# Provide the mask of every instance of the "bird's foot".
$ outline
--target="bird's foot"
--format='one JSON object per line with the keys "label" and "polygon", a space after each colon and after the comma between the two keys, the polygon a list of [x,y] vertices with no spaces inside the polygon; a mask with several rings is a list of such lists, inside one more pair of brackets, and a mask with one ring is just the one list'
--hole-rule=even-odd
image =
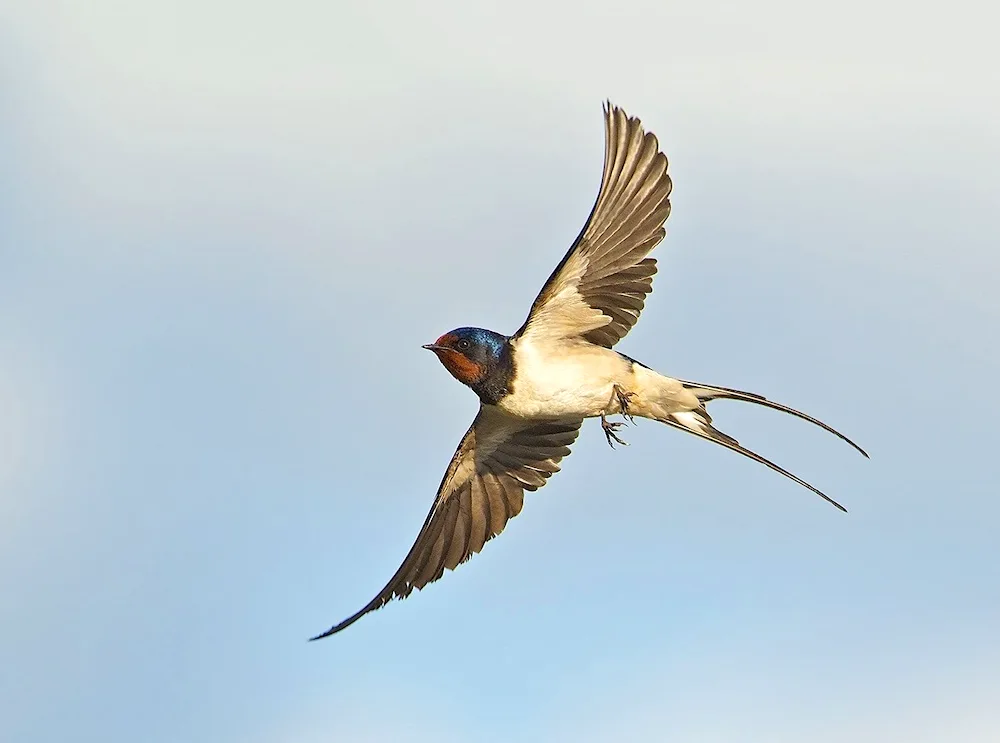
{"label": "bird's foot", "polygon": [[613,387],[613,400],[617,400],[622,415],[630,422],[634,424],[634,418],[630,412],[630,400],[635,397],[635,393],[630,392],[615,384]]}
{"label": "bird's foot", "polygon": [[601,414],[601,425],[607,439],[609,446],[614,449],[614,441],[624,446],[628,446],[628,443],[619,437],[615,432],[626,424],[623,422],[612,422],[608,421],[605,414]]}

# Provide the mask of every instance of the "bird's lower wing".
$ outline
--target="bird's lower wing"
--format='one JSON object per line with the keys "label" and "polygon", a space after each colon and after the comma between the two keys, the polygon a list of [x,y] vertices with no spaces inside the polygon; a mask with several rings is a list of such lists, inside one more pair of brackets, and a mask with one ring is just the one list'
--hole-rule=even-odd
{"label": "bird's lower wing", "polygon": [[419,589],[441,577],[445,569],[453,569],[481,550],[484,544],[502,531],[508,520],[521,512],[524,490],[534,491],[544,485],[548,477],[559,470],[558,462],[570,453],[570,446],[577,437],[582,419],[526,421],[509,417],[491,406],[483,406],[455,453],[441,483],[436,498],[414,543],[400,567],[378,595],[359,611],[311,640],[320,639],[345,629],[366,614],[380,608],[393,599],[406,597],[415,589]]}

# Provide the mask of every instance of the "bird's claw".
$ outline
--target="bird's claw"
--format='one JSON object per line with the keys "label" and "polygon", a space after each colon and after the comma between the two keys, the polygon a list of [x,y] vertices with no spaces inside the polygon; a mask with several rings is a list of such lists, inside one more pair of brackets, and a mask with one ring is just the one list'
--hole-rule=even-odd
{"label": "bird's claw", "polygon": [[623,422],[609,422],[603,414],[601,417],[601,424],[609,445],[614,449],[614,441],[624,446],[628,446],[628,443],[619,437],[615,432],[625,425]]}
{"label": "bird's claw", "polygon": [[[630,400],[635,397],[635,393],[630,392],[616,384],[613,387],[613,394],[608,406],[612,410],[617,400],[620,413],[627,422],[634,424],[634,418],[630,412]],[[625,426],[625,422],[609,422],[606,418],[606,413],[601,413],[601,424],[609,444],[613,449],[615,442],[627,447],[627,442],[620,438],[615,432]]]}

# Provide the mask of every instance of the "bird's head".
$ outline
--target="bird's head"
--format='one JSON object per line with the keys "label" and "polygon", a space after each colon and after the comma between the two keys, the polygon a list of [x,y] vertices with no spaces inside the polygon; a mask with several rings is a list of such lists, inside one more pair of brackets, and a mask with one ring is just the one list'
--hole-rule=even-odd
{"label": "bird's head", "polygon": [[495,332],[479,328],[464,327],[456,329],[444,334],[433,343],[422,347],[433,351],[446,369],[459,381],[471,387],[483,382],[500,361],[506,338]]}

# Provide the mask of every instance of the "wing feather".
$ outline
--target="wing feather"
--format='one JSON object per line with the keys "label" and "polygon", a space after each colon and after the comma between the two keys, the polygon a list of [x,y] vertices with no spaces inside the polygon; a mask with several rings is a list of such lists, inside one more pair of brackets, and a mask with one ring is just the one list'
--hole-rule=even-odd
{"label": "wing feather", "polygon": [[595,344],[612,347],[634,326],[652,289],[652,277],[656,272],[656,260],[646,257],[665,236],[663,225],[670,213],[671,180],[667,172],[668,163],[653,133],[645,132],[639,119],[626,115],[622,109],[607,104],[605,108],[605,160],[601,188],[586,224],[574,243],[547,281],[533,304],[527,320],[515,335],[544,339],[581,337]]}
{"label": "wing feather", "polygon": [[489,498],[486,493],[482,476],[472,479],[470,491],[470,515],[471,519],[470,532],[467,548],[469,554],[478,553],[482,548],[487,540],[490,520],[490,505]]}
{"label": "wing feather", "polygon": [[508,519],[511,515],[503,486],[496,474],[491,470],[485,470],[481,477],[488,501],[490,516],[488,524],[488,531],[487,540],[499,534],[505,526]]}

